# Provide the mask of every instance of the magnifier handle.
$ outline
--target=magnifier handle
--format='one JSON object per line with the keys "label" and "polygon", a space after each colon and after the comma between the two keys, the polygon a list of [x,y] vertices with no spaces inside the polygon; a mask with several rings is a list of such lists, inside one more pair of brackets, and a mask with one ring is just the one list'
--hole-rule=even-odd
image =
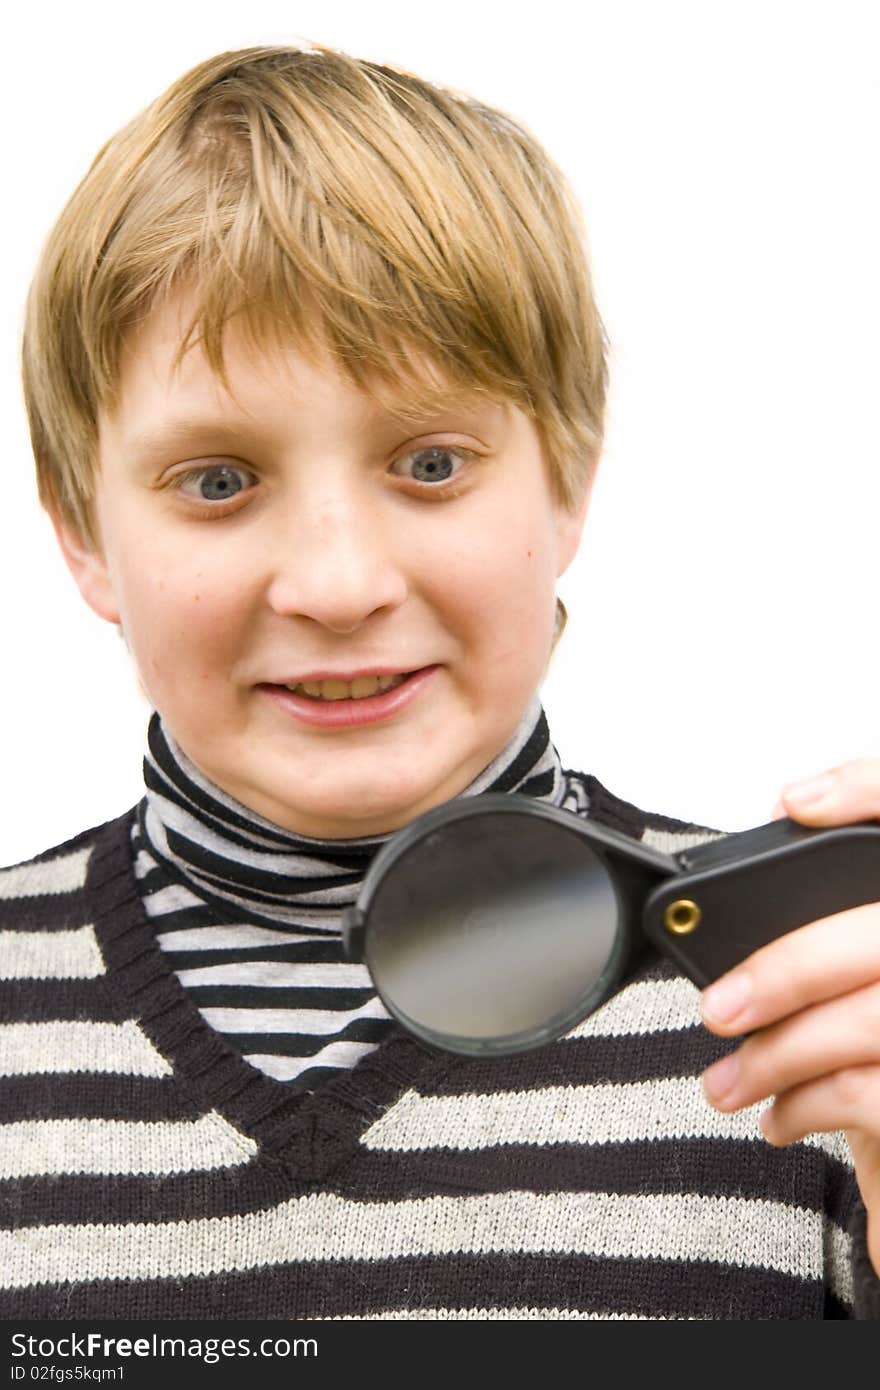
{"label": "magnifier handle", "polygon": [[684,871],[668,878],[648,896],[643,912],[644,933],[661,952],[671,957],[698,986],[703,987],[761,947],[808,922],[880,899],[880,823],[866,822],[831,828],[809,828],[783,817],[761,827],[722,838],[676,856]]}

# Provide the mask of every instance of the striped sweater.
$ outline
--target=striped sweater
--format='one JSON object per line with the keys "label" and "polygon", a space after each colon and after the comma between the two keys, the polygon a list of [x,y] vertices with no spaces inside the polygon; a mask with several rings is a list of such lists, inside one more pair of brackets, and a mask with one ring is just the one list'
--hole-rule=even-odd
{"label": "striped sweater", "polygon": [[[824,1134],[776,1151],[760,1136],[756,1109],[722,1116],[703,1100],[699,1074],[729,1047],[699,1025],[696,988],[649,951],[613,999],[564,1038],[533,1053],[483,1061],[436,1053],[395,1028],[356,1065],[326,1079],[312,1093],[291,1087],[252,1066],[206,1021],[158,946],[133,871],[134,810],[0,875],[0,1317],[7,1319],[521,1319],[801,1319],[877,1317],[880,1285],[865,1256],[865,1219],[844,1137]],[[586,776],[586,815],[670,852],[701,837],[700,828],[641,812]]]}
{"label": "striped sweater", "polygon": [[[191,762],[155,711],[150,721],[144,771],[146,792],[133,825],[134,864],[141,897],[159,946],[206,1021],[226,1037],[250,1064],[296,1089],[310,1090],[341,1068],[353,1066],[387,1036],[392,1023],[364,964],[347,960],[342,939],[342,911],[355,903],[369,864],[389,836],[324,840],[302,836],[268,821],[215,785]],[[513,792],[578,813],[588,801],[581,776],[564,772],[538,695],[534,696],[506,746],[458,796],[465,799],[486,792]]]}

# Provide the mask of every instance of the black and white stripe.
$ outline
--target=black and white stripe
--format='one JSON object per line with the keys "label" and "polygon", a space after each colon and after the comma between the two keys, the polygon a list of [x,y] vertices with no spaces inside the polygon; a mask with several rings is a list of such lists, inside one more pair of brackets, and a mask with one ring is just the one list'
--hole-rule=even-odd
{"label": "black and white stripe", "polygon": [[[147,913],[155,925],[158,943],[208,1023],[229,1039],[250,1064],[277,1079],[308,1089],[337,1070],[355,1065],[387,1036],[391,1023],[363,965],[346,960],[340,932],[341,911],[354,902],[369,863],[387,835],[341,841],[309,839],[284,831],[234,800],[204,778],[155,715],[150,722],[144,772],[146,791],[133,832],[135,868]],[[515,791],[582,813],[587,799],[582,778],[563,770],[537,696],[503,750],[461,795]]]}
{"label": "black and white stripe", "polygon": [[[261,1319],[810,1319],[878,1316],[880,1285],[866,1258],[864,1214],[843,1136],[820,1136],[778,1151],[763,1142],[755,1109],[727,1116],[711,1110],[702,1094],[699,1075],[727,1047],[700,1027],[695,987],[650,954],[616,995],[566,1037],[533,1053],[487,1061],[441,1057],[395,1030],[354,1067],[336,1070],[309,1095],[249,1066],[204,1019],[157,946],[132,867],[132,812],[22,866],[0,872],[0,1318]],[[584,776],[590,817],[639,838],[664,837],[669,851],[713,833],[639,812]]]}

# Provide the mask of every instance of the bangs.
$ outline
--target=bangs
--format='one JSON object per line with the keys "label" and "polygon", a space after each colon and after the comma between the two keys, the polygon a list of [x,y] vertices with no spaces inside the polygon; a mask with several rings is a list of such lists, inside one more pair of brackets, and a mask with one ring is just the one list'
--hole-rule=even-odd
{"label": "bangs", "polygon": [[[154,304],[186,286],[195,293],[195,309],[183,350],[198,341],[213,369],[224,381],[223,332],[235,319],[255,345],[292,344],[313,357],[326,352],[353,383],[369,393],[411,400],[413,412],[433,403],[436,390],[467,389],[530,404],[523,382],[523,344],[535,365],[544,354],[544,327],[532,268],[524,260],[511,191],[491,174],[492,160],[477,161],[464,135],[443,111],[444,100],[419,101],[418,122],[412,120],[413,97],[402,78],[384,71],[381,85],[345,70],[348,81],[301,92],[268,73],[259,102],[229,79],[191,116],[170,159],[156,161],[155,180],[132,204],[101,259],[117,283],[104,299],[126,314],[124,286],[135,289],[132,261],[149,244],[160,272],[129,307],[127,321],[142,319]],[[107,388],[119,367],[109,340],[104,358]],[[485,148],[486,128],[470,133]],[[429,375],[418,363],[430,359]]]}
{"label": "bangs", "polygon": [[228,390],[223,336],[235,324],[257,352],[291,346],[316,361],[329,360],[340,374],[403,421],[416,420],[465,394],[519,407],[540,431],[558,496],[572,506],[582,494],[601,449],[607,381],[604,328],[595,305],[580,210],[565,177],[530,133],[506,114],[406,73],[315,45],[313,49],[253,48],[220,55],[194,68],[106,143],[59,218],[43,250],[27,301],[21,368],[42,501],[91,535],[89,516],[97,464],[97,414],[116,405],[124,349],[138,328],[168,299],[185,294],[189,318],[175,361],[197,345]]}
{"label": "bangs", "polygon": [[184,326],[171,366],[178,368],[187,352],[200,349],[225,389],[231,389],[226,368],[227,332],[232,329],[241,334],[247,347],[257,356],[296,350],[318,367],[336,371],[401,423],[414,423],[466,403],[510,404],[513,395],[509,381],[501,380],[479,360],[470,363],[464,354],[444,358],[428,349],[416,333],[407,338],[395,319],[376,312],[360,316],[353,322],[342,316],[348,305],[343,297],[340,315],[327,314],[307,289],[291,292],[286,274],[283,279],[284,297],[261,283],[266,299],[252,294],[229,303],[222,280],[217,286],[220,295],[211,295],[212,288],[183,274],[159,291],[151,309],[159,310],[179,295],[188,308]]}

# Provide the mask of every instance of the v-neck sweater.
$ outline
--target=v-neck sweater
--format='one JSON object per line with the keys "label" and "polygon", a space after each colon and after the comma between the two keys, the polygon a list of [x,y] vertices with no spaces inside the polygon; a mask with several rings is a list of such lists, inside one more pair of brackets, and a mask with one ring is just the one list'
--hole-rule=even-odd
{"label": "v-neck sweater", "polygon": [[[820,1135],[778,1151],[763,1141],[756,1108],[720,1115],[703,1098],[699,1075],[730,1047],[700,1026],[695,988],[666,961],[648,951],[615,996],[563,1039],[528,1054],[482,1061],[435,1052],[397,1029],[359,1063],[304,1095],[251,1067],[203,1018],[157,946],[132,869],[132,811],[0,874],[0,1317],[36,1319],[618,1318],[785,1319],[877,1317],[880,1286],[866,1255],[865,1218],[844,1136]],[[669,852],[718,833],[637,810],[587,776],[588,816]]]}
{"label": "v-neck sweater", "polygon": [[[390,834],[332,840],[307,837],[270,822],[212,783],[188,758],[155,711],[150,720],[144,768],[145,793],[132,829],[135,869],[143,902],[158,943],[205,1019],[252,1065],[297,1089],[310,1090],[341,1069],[353,1065],[387,1037],[392,1022],[364,964],[348,961],[342,939],[342,912],[355,903],[368,866]],[[587,801],[581,777],[564,773],[538,694],[501,750],[459,794],[457,799],[488,793],[516,793],[576,813]]]}

